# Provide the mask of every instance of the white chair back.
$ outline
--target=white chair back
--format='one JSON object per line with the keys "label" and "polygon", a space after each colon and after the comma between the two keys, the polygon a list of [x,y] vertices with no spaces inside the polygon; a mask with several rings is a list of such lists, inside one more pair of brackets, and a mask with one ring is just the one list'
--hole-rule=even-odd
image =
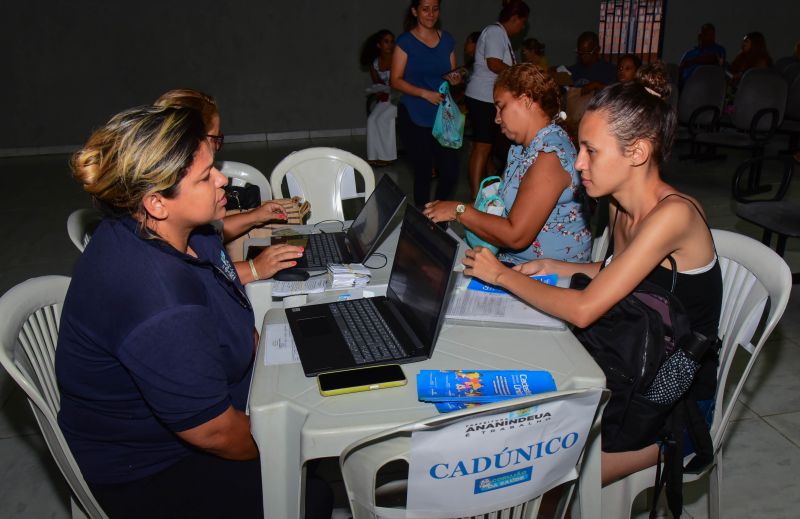
{"label": "white chair back", "polygon": [[[73,516],[86,514],[89,518],[102,518],[106,517],[84,480],[57,422],[57,415],[60,408],[60,397],[54,370],[54,363],[62,305],[71,279],[63,276],[45,276],[28,280],[6,292],[0,299],[0,363],[25,393],[50,451],[72,491]],[[76,507],[75,500],[80,504],[80,508]]]}
{"label": "white chair back", "polygon": [[[270,181],[273,193],[281,193],[281,196],[300,196],[311,203],[311,212],[307,223],[312,224],[327,220],[345,220],[341,200],[360,196],[369,197],[375,187],[375,179],[373,170],[364,160],[346,151],[335,148],[316,147],[293,152],[282,160],[272,171]],[[364,182],[364,193],[356,193],[354,171],[360,172]],[[283,194],[282,184],[286,177],[289,193]]]}
{"label": "white chair back", "polygon": [[[789,267],[781,257],[768,247],[749,237],[729,231],[714,229],[712,233],[720,260],[723,280],[723,297],[719,333],[722,343],[716,400],[717,411],[711,430],[715,451],[719,451],[734,407],[749,374],[763,346],[784,313],[791,292],[792,276]],[[749,359],[732,392],[724,393],[733,358],[740,348],[747,352]],[[766,319],[759,335],[755,335],[768,302],[769,308]]]}
{"label": "white chair back", "polygon": [[244,163],[232,161],[223,161],[216,163],[216,168],[229,178],[239,179],[259,187],[261,199],[262,202],[272,200],[272,190],[266,177],[259,170],[254,167]]}
{"label": "white chair back", "polygon": [[70,238],[79,251],[83,252],[91,237],[97,225],[103,218],[101,213],[95,209],[84,208],[73,211],[69,216],[67,222],[67,231]]}
{"label": "white chair back", "polygon": [[592,245],[591,257],[590,258],[591,262],[599,262],[603,261],[609,246],[609,227],[606,225],[602,234],[599,236],[594,237]]}
{"label": "white chair back", "polygon": [[[696,481],[707,473],[709,483],[708,506],[710,519],[718,519],[720,515],[721,453],[728,425],[736,403],[748,376],[763,346],[783,314],[789,299],[792,283],[791,273],[785,261],[772,250],[754,239],[729,231],[713,229],[712,232],[722,271],[723,291],[719,333],[722,342],[718,372],[715,411],[710,432],[714,450],[714,461],[700,474],[684,474],[684,482]],[[656,468],[652,467],[628,476],[603,488],[603,519],[616,519],[630,516],[633,500],[644,490],[653,486]],[[748,356],[744,369],[733,372],[731,368],[734,357],[741,351]],[[737,380],[728,382],[729,376],[738,376]],[[763,313],[768,304],[766,320]],[[763,320],[763,327],[758,327]]]}
{"label": "white chair back", "polygon": [[[577,479],[588,433],[609,393],[599,388],[548,393],[468,409],[406,425],[362,439],[346,448],[339,459],[354,518],[399,518],[412,517],[441,518],[468,515],[481,517],[501,511],[508,517],[535,518],[538,512],[540,497],[547,490],[563,483],[571,484],[559,508],[559,516],[564,517],[572,491],[572,484]],[[518,426],[525,443],[538,444],[553,435],[563,439],[571,435],[556,435],[559,430],[581,429],[574,444],[557,454],[564,458],[545,469],[545,462],[536,454],[526,457],[511,445],[504,454],[521,454],[513,462],[511,457],[503,468],[487,467],[487,455],[479,449],[494,449],[479,432],[467,433],[473,426],[481,429],[487,423],[506,423],[511,419],[522,422],[529,418],[526,428]],[[376,505],[376,494],[387,488],[403,490],[404,483],[392,482],[376,490],[376,477],[381,468],[402,459],[410,465],[407,488],[409,507],[425,505],[424,511],[393,508]],[[444,459],[450,460],[449,472],[458,473],[463,465],[455,460],[468,460],[462,467],[467,471],[462,482],[446,481]],[[517,478],[505,488],[506,492],[478,491],[475,486],[479,483],[483,490],[510,478]],[[451,496],[438,487],[450,487],[454,483],[469,490],[453,489]],[[476,479],[474,460],[479,458],[481,476]],[[415,456],[420,456],[426,462],[415,467]],[[436,476],[428,476],[434,469],[429,464],[434,464]],[[429,457],[431,449],[437,454]]]}

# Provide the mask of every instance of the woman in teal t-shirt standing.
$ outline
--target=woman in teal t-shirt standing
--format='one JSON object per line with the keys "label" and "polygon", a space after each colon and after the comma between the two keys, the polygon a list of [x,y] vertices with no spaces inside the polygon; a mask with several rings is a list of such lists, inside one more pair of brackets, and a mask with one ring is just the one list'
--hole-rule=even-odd
{"label": "woman in teal t-shirt standing", "polygon": [[406,17],[405,32],[398,37],[392,61],[391,74],[391,86],[404,94],[398,106],[397,128],[414,170],[414,190],[415,206],[421,207],[430,200],[433,167],[439,175],[435,198],[446,199],[452,196],[458,177],[458,159],[456,150],[443,147],[432,137],[432,129],[438,106],[442,99],[438,89],[445,76],[451,84],[458,84],[462,79],[459,73],[447,74],[456,67],[455,41],[450,33],[439,29],[440,0],[412,0]]}

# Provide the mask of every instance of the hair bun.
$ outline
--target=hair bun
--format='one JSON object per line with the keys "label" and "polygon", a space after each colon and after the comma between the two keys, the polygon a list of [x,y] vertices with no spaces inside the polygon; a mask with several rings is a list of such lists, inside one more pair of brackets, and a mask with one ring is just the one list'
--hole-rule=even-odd
{"label": "hair bun", "polygon": [[636,82],[643,86],[649,93],[656,96],[665,101],[670,97],[672,90],[672,85],[667,75],[666,68],[661,61],[641,66],[638,70],[636,76]]}

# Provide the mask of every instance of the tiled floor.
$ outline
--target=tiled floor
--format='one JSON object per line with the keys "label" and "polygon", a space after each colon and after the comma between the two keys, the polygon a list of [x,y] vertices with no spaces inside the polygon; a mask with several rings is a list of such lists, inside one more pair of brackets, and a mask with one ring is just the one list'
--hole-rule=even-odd
{"label": "tiled floor", "polygon": [[[800,466],[800,335],[800,303],[793,297],[781,323],[770,339],[750,378],[727,442],[723,481],[723,518],[763,517],[776,518],[798,517],[800,508],[800,482],[796,475]],[[69,274],[79,254],[67,237],[65,223],[69,213],[77,208],[90,206],[88,198],[70,177],[66,156],[0,159],[0,176],[4,181],[5,202],[0,210],[2,237],[7,246],[0,248],[0,293],[30,277],[48,274]],[[4,372],[0,373],[0,518],[68,517],[69,513],[67,489],[42,440],[24,397]],[[726,161],[698,163],[670,160],[664,176],[680,189],[699,198],[705,207],[712,227],[730,229],[760,238],[758,230],[738,220],[733,214],[730,187],[731,173],[746,155],[731,153]],[[315,145],[341,147],[362,156],[366,147],[362,137],[226,145],[219,158],[246,162],[267,173],[289,152]],[[388,174],[410,193],[411,176],[407,166],[401,161],[376,171],[377,175]],[[693,491],[688,489],[685,517],[698,518],[706,516]],[[800,243],[790,243],[787,258],[794,270],[800,270]],[[463,177],[456,196],[462,199],[467,197],[466,181]],[[678,147],[675,156],[687,150]],[[796,198],[799,187],[790,195]]]}

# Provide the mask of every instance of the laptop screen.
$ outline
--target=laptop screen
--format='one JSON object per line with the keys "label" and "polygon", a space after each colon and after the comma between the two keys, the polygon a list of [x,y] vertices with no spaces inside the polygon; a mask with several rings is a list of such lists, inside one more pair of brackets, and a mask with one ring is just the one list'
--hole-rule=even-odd
{"label": "laptop screen", "polygon": [[373,251],[383,231],[388,225],[405,199],[405,195],[400,189],[388,176],[384,175],[375,188],[349,229],[346,236],[354,262],[364,262]]}
{"label": "laptop screen", "polygon": [[387,293],[387,297],[393,302],[413,329],[426,348],[431,348],[437,336],[446,297],[450,277],[454,264],[458,247],[457,241],[429,220],[415,207],[408,205],[406,211],[396,251]]}

